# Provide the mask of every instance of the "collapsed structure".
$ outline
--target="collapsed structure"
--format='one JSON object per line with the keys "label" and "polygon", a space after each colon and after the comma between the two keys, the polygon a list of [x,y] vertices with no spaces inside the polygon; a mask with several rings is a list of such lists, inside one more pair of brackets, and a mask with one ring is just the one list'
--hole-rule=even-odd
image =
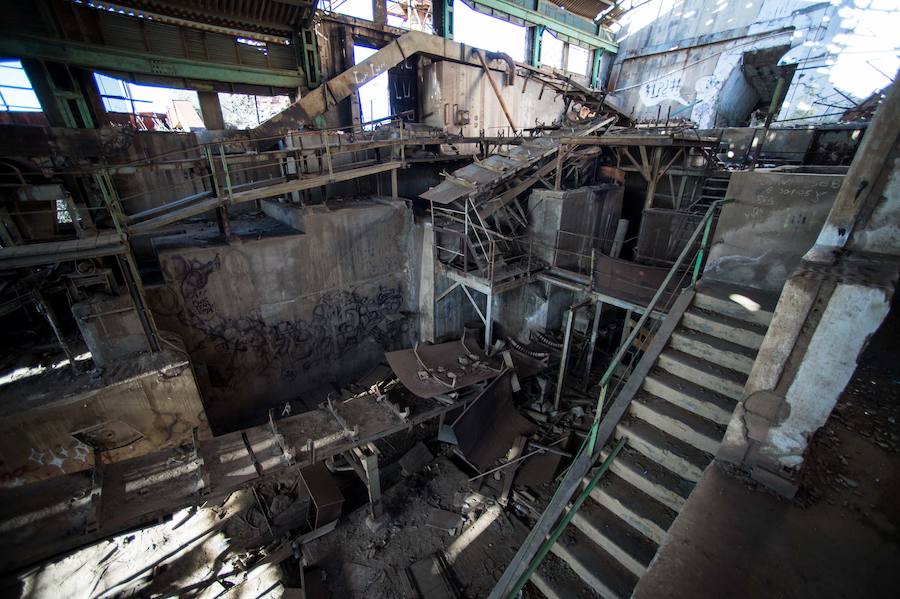
{"label": "collapsed structure", "polygon": [[[794,536],[763,544],[767,524],[736,531],[733,550],[692,551],[691,535],[722,536],[716,517],[738,507],[749,520],[779,511],[795,522],[796,502],[820,499],[813,473],[834,454],[820,442],[874,334],[890,338],[900,252],[897,184],[900,91],[888,78],[861,98],[848,95],[811,56],[828,61],[852,27],[836,3],[772,2],[750,3],[475,0],[361,2],[352,15],[336,1],[189,2],[126,0],[113,4],[57,0],[5,7],[0,66],[0,317],[3,323],[0,561],[6,591],[23,596],[78,595],[544,597],[686,596],[715,589],[719,575],[739,581],[737,595],[758,596],[761,574],[740,572],[743,546],[757,547],[748,559],[772,565]],[[897,464],[896,391],[875,381],[896,380],[896,353],[888,366],[863,370],[876,387],[853,400],[890,424],[861,424],[886,481]],[[863,582],[877,595],[887,580],[860,567],[831,582],[839,595]],[[896,560],[896,514],[886,512],[887,560]],[[841,468],[826,473],[850,494],[860,483]],[[775,590],[789,591],[805,584],[782,571]]]}

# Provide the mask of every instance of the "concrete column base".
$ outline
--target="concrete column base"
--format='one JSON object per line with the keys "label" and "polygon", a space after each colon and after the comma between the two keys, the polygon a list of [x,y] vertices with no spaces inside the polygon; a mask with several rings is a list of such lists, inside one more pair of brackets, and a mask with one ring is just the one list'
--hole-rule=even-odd
{"label": "concrete column base", "polygon": [[377,533],[384,529],[389,519],[387,513],[383,513],[375,519],[370,515],[366,516],[365,523],[371,533]]}

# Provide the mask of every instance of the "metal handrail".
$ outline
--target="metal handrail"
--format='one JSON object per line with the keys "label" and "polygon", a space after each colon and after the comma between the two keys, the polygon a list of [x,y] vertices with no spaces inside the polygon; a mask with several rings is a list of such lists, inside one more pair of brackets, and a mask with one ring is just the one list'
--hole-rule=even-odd
{"label": "metal handrail", "polygon": [[708,243],[713,217],[718,207],[725,203],[725,199],[714,201],[710,206],[686,243],[680,254],[667,273],[665,278],[626,339],[621,345],[600,380],[601,389],[598,398],[594,420],[592,425],[587,450],[592,453],[595,451],[596,436],[610,381],[616,369],[620,364],[626,353],[661,299],[666,293],[669,285],[675,275],[690,252],[701,233],[703,233],[701,245],[693,265],[691,281],[692,286],[696,283],[704,253],[704,248]]}
{"label": "metal handrail", "polygon": [[[594,463],[598,454],[596,443],[599,427],[606,398],[609,393],[609,385],[617,369],[621,365],[626,354],[663,297],[676,274],[680,270],[702,232],[701,245],[690,265],[691,285],[696,284],[706,247],[709,242],[712,221],[717,209],[731,200],[715,200],[710,206],[656,292],[640,318],[621,345],[599,381],[601,388],[598,398],[594,419],[587,437],[573,459],[573,464],[586,453],[591,458],[589,463]],[[529,558],[529,565],[517,580],[510,592],[503,595],[509,599],[516,597],[531,576],[535,572],[553,544],[570,521],[570,516],[558,523],[549,537],[545,538],[533,557]],[[623,437],[592,481],[596,483],[624,442]],[[548,507],[554,504],[562,486],[561,482],[548,503]],[[576,504],[569,512],[572,516],[580,504]],[[513,559],[521,562],[526,556],[517,556]],[[548,514],[545,511],[541,518]]]}

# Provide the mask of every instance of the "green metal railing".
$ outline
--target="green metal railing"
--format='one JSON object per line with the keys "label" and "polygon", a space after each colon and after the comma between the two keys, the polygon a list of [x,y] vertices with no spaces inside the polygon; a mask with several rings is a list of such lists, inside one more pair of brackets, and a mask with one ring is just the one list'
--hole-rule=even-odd
{"label": "green metal railing", "polygon": [[597,403],[594,421],[589,438],[587,450],[593,454],[595,447],[597,430],[609,388],[609,384],[616,370],[622,362],[625,355],[651,315],[655,311],[663,296],[669,293],[671,299],[674,295],[674,291],[669,290],[669,286],[691,252],[702,231],[702,241],[691,266],[691,286],[696,284],[709,241],[709,237],[714,216],[717,209],[727,200],[717,200],[712,203],[690,237],[638,321],[620,347],[601,378],[599,383],[601,388]]}
{"label": "green metal railing", "polygon": [[[621,345],[599,381],[600,388],[593,422],[584,442],[573,460],[573,464],[585,453],[593,458],[590,463],[594,463],[599,452],[596,446],[598,432],[607,398],[616,393],[618,387],[610,393],[610,385],[617,370],[622,366],[628,352],[652,314],[660,307],[664,297],[668,296],[668,304],[677,295],[669,286],[680,272],[679,284],[690,273],[691,286],[696,284],[709,243],[712,226],[716,211],[730,200],[717,200],[712,203],[697,226],[636,324]],[[589,483],[530,560],[527,568],[517,579],[510,591],[501,595],[510,599],[516,597],[540,564],[596,483],[601,478],[626,442],[622,436]],[[624,383],[637,361],[633,358],[624,376],[619,377],[620,385]],[[548,504],[553,506],[558,500],[558,494],[563,486],[561,483]],[[540,518],[549,517],[556,519],[559,515],[552,515],[545,511]],[[699,238],[700,246],[691,257],[692,252]],[[521,561],[518,554],[512,562]],[[571,474],[571,467],[566,476]],[[527,555],[520,558],[527,559]]]}

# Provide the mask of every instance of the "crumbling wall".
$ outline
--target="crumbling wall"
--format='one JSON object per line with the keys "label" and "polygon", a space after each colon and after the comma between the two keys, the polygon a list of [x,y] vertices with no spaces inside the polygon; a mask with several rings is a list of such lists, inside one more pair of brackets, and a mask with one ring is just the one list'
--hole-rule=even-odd
{"label": "crumbling wall", "polygon": [[[807,59],[814,30],[816,43],[833,48],[836,57],[845,43],[847,30],[838,16],[838,7],[828,3],[812,3],[795,0],[774,0],[746,3],[729,3],[727,7],[714,0],[687,0],[679,3],[648,2],[624,15],[618,35],[619,51],[612,69],[608,87],[626,111],[638,119],[688,118],[703,128],[740,124],[740,113],[750,109],[746,103],[749,86],[742,82],[744,54],[784,46],[790,47],[779,64],[797,64]],[[835,93],[827,71],[797,70],[789,87],[778,119],[788,119],[835,112],[833,108],[816,103]],[[837,120],[837,115],[823,120]]]}
{"label": "crumbling wall", "polygon": [[332,209],[321,206],[300,208],[306,233],[267,238],[213,247],[180,247],[159,251],[165,285],[149,290],[149,300],[160,327],[177,332],[183,338],[198,370],[210,420],[215,427],[226,429],[247,418],[264,416],[266,408],[283,404],[287,399],[302,400],[314,389],[335,381],[351,380],[382,360],[384,351],[403,347],[415,333],[415,297],[407,278],[412,216],[403,201],[380,201],[376,203],[355,203]]}

